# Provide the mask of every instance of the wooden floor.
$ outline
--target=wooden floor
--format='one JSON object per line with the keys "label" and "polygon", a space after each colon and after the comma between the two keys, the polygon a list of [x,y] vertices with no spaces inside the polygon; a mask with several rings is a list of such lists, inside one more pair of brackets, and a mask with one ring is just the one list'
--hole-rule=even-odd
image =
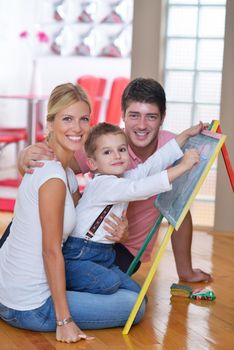
{"label": "wooden floor", "polygon": [[[200,302],[193,302],[188,299],[179,297],[170,298],[170,285],[178,282],[173,257],[170,245],[166,250],[153,281],[148,292],[149,300],[144,318],[139,325],[132,327],[128,335],[122,336],[122,328],[93,331],[86,332],[96,339],[88,342],[84,341],[74,344],[66,344],[55,342],[55,333],[37,333],[15,329],[0,321],[0,350],[59,350],[68,349],[105,350],[140,349],[149,350],[153,349],[174,350],[215,350],[229,350],[234,349],[234,234],[209,233],[198,231],[194,233],[193,248],[193,259],[195,267],[201,267],[207,271],[211,271],[215,281],[210,284],[218,298],[213,302],[204,301]],[[0,234],[11,219],[11,215],[0,213]],[[150,264],[144,264],[140,271],[135,276],[136,280],[142,283]],[[190,284],[193,288],[207,285],[203,284]]]}

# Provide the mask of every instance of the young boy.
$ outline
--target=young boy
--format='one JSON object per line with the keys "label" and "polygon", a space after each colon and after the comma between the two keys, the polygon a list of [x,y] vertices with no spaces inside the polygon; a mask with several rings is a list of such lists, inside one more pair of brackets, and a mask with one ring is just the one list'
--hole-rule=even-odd
{"label": "young boy", "polygon": [[67,241],[63,249],[66,265],[67,285],[68,289],[104,294],[113,293],[119,288],[129,289],[137,292],[141,288],[127,275],[114,265],[115,253],[111,241],[107,239],[106,231],[103,227],[103,219],[111,211],[119,217],[130,201],[143,200],[156,194],[170,190],[173,181],[199,161],[199,156],[196,150],[187,151],[179,164],[166,170],[165,169],[184,155],[180,148],[189,136],[193,136],[199,133],[203,127],[202,123],[183,132],[160,149],[135,169],[127,171],[129,158],[126,135],[122,129],[117,126],[105,123],[101,123],[92,129],[85,144],[85,149],[88,159],[89,168],[95,173],[94,179],[89,182],[77,207],[77,222],[76,227]]}

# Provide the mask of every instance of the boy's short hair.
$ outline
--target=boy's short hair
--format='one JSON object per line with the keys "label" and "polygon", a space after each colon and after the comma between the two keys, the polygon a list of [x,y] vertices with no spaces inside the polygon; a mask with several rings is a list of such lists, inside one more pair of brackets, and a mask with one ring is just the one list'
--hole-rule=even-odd
{"label": "boy's short hair", "polygon": [[97,146],[97,141],[101,136],[111,134],[117,135],[119,134],[124,135],[127,144],[127,139],[123,129],[122,130],[119,126],[103,122],[98,124],[91,128],[90,132],[86,140],[84,147],[85,147],[85,151],[88,157],[93,157]]}
{"label": "boy's short hair", "polygon": [[132,102],[136,102],[153,104],[157,105],[160,111],[161,117],[165,116],[166,110],[166,97],[165,92],[161,84],[154,79],[150,78],[136,78],[129,83],[126,87],[122,95],[121,102],[121,108],[124,115],[128,107]]}

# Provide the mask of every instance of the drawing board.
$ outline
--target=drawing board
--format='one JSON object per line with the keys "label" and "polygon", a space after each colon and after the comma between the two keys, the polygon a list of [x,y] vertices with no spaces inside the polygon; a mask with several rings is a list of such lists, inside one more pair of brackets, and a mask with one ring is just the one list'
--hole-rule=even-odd
{"label": "drawing board", "polygon": [[[205,130],[203,132],[193,137],[191,136],[182,148],[185,153],[187,149],[195,148],[198,149],[200,156],[200,162],[189,171],[186,172],[174,181],[172,190],[158,195],[155,202],[155,206],[159,209],[160,212],[177,231],[189,209],[206,176],[216,157],[226,138],[226,136],[221,134]],[[180,160],[174,163],[177,164]]]}
{"label": "drawing board", "polygon": [[[200,162],[189,171],[174,181],[172,190],[159,195],[156,200],[155,205],[161,212],[160,216],[155,226],[159,223],[163,216],[168,220],[170,224],[166,233],[156,253],[151,267],[142,287],[140,292],[122,332],[124,334],[128,334],[131,327],[145,296],[156,271],[164,251],[173,232],[174,228],[178,229],[189,209],[195,197],[206,177],[226,138],[226,136],[221,134],[215,133],[207,130],[196,136],[189,139],[184,146],[183,150],[194,148],[198,149],[200,156]],[[138,258],[143,252],[146,246],[152,237],[154,230],[151,230],[142,247],[133,262],[135,264]]]}

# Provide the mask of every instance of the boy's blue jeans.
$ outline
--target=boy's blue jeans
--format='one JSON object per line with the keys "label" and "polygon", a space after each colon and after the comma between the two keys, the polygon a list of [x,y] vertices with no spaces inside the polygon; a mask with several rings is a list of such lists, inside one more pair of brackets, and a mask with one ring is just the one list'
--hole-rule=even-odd
{"label": "boy's blue jeans", "polygon": [[80,291],[102,294],[111,294],[116,292],[119,288],[133,291],[139,293],[141,288],[131,277],[124,273],[114,264],[115,256],[115,252],[112,244],[106,244],[89,241],[82,239],[73,237],[69,237],[65,243],[63,249],[63,253],[65,261],[66,277],[67,290]]}

